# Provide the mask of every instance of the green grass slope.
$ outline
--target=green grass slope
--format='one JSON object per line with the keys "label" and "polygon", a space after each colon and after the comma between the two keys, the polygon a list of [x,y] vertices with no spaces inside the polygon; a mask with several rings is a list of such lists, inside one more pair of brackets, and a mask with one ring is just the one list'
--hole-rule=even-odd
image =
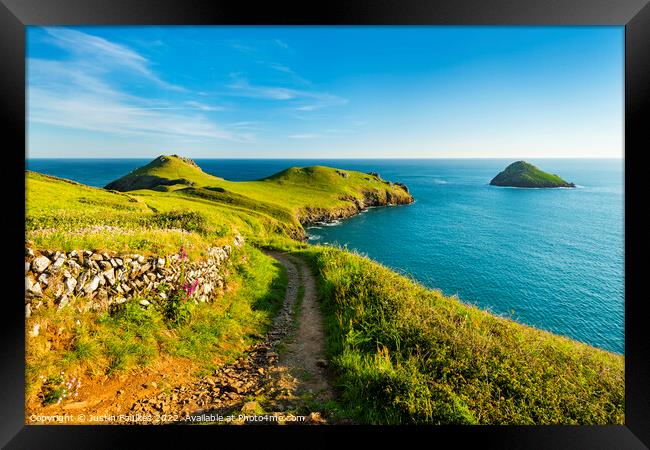
{"label": "green grass slope", "polygon": [[491,180],[490,184],[497,186],[523,187],[536,188],[575,187],[575,184],[567,182],[558,176],[553,174],[547,173],[541,170],[537,167],[524,161],[518,161],[511,164]]}
{"label": "green grass slope", "polygon": [[[147,165],[107,185],[105,188],[124,192],[147,189],[184,195],[203,195],[206,199],[209,195],[206,189],[213,191],[211,197],[216,201],[224,200],[228,196],[237,196],[237,203],[250,205],[256,203],[282,220],[287,221],[287,213],[291,218],[288,222],[299,222],[304,223],[331,218],[348,217],[356,213],[365,206],[412,203],[413,198],[403,186],[383,180],[376,176],[353,171],[347,171],[321,166],[298,168],[290,168],[262,180],[243,182],[233,182],[206,174],[192,161],[173,155],[159,157]],[[187,190],[189,186],[196,190]]]}
{"label": "green grass slope", "polygon": [[167,156],[161,155],[146,165],[136,169],[130,173],[108,184],[105,188],[109,190],[126,191],[141,189],[149,189],[157,186],[190,185],[198,184],[203,185],[207,185],[220,179],[203,172],[193,161],[176,155]]}
{"label": "green grass slope", "polygon": [[273,213],[246,208],[240,205],[213,201],[196,196],[148,190],[133,191],[128,194],[85,186],[80,184],[32,172],[26,172],[26,217],[25,226],[26,238],[39,248],[69,251],[73,249],[103,249],[150,254],[162,254],[175,253],[182,244],[193,254],[198,256],[210,246],[230,242],[235,234],[239,233],[263,240],[273,236],[299,235],[301,228],[296,221],[290,221],[286,212],[284,221],[275,217]]}
{"label": "green grass slope", "polygon": [[349,217],[365,206],[410,203],[413,199],[404,187],[382,180],[376,176],[324,167],[292,168],[262,180],[247,182],[232,182],[205,173],[191,160],[174,155],[162,156],[107,185],[105,189],[94,188],[58,178],[31,172],[26,172],[26,236],[38,246],[66,250],[74,248],[105,248],[155,253],[172,251],[184,243],[191,243],[196,248],[217,245],[238,232],[255,241],[265,241],[281,238],[304,239],[305,233],[302,224],[312,221]]}
{"label": "green grass slope", "polygon": [[[493,315],[428,289],[366,258],[336,249],[313,246],[294,240],[303,236],[301,223],[331,214],[358,211],[357,202],[399,203],[411,199],[405,188],[372,175],[323,167],[291,168],[260,181],[232,182],[205,174],[190,162],[177,157],[163,157],[130,174],[122,186],[139,188],[122,192],[100,189],[32,172],[26,172],[26,236],[36,247],[56,250],[97,249],[158,254],[175,252],[183,244],[192,258],[200,257],[207,247],[231,242],[237,232],[245,235],[254,244],[297,252],[312,263],[319,280],[321,301],[326,320],[328,347],[337,386],[347,412],[361,423],[595,424],[624,423],[624,362],[623,357]],[[248,261],[256,263],[254,270],[267,284],[254,285],[242,267],[233,266],[233,275],[243,291],[254,289],[259,298],[280,275],[265,256],[251,248],[246,250]],[[78,341],[96,347],[91,364],[103,370],[110,366],[111,341],[92,340],[88,335]],[[182,339],[212,344],[211,327],[185,329]],[[36,374],[47,369],[37,362],[48,357],[47,367],[58,367],[43,349],[31,348]],[[110,332],[130,324],[128,317],[89,325]],[[159,348],[163,338],[154,332],[145,349]],[[188,349],[178,342],[178,354],[202,352],[205,346]],[[140,361],[126,349],[124,361]],[[155,183],[140,184],[149,177],[156,177]],[[240,316],[242,325],[250,319]],[[73,320],[64,314],[60,320]]]}
{"label": "green grass slope", "polygon": [[311,261],[319,276],[322,306],[327,322],[328,350],[345,407],[361,423],[386,424],[621,424],[624,420],[624,357],[494,315],[422,286],[366,258],[337,249],[304,245],[300,253]]}

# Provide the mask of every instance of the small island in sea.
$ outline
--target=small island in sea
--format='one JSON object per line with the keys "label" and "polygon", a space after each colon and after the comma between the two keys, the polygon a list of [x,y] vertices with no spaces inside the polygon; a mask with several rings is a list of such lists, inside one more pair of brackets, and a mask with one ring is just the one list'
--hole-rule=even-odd
{"label": "small island in sea", "polygon": [[524,161],[518,161],[511,164],[507,167],[490,181],[490,185],[509,187],[534,188],[552,188],[565,187],[574,188],[575,184],[564,180],[559,176],[542,171],[537,167]]}

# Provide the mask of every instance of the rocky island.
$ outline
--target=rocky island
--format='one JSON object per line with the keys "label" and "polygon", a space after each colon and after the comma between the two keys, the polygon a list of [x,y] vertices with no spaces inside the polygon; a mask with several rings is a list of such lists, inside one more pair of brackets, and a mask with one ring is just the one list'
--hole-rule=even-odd
{"label": "rocky island", "polygon": [[511,164],[507,167],[490,181],[490,185],[501,186],[527,188],[554,188],[565,187],[574,188],[575,184],[564,180],[559,176],[542,171],[537,167],[524,161],[518,161]]}

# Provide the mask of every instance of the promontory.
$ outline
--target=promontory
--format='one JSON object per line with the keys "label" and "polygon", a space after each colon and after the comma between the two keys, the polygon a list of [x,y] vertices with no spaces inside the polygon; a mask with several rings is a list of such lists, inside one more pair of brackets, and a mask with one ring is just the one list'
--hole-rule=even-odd
{"label": "promontory", "polygon": [[175,155],[162,155],[149,163],[108,184],[105,188],[109,190],[139,194],[154,191],[160,196],[172,197],[178,201],[190,198],[215,205],[254,211],[256,216],[273,220],[292,237],[305,238],[303,226],[317,222],[327,222],[350,217],[371,206],[399,205],[413,203],[413,198],[405,185],[384,180],[376,173],[364,173],[321,166],[292,167],[260,180],[234,182],[205,173],[193,160]]}

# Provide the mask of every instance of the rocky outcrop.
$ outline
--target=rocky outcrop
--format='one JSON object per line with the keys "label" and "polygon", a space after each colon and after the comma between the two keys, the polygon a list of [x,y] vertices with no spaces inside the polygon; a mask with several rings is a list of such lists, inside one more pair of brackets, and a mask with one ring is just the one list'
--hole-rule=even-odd
{"label": "rocky outcrop", "polygon": [[[179,159],[187,164],[188,164],[202,171],[202,170],[195,161],[190,158],[181,156],[176,154],[172,154],[171,157],[174,157]],[[163,156],[158,157],[163,160],[167,157]]]}
{"label": "rocky outcrop", "polygon": [[410,193],[410,192],[407,186],[404,184],[400,182],[395,182],[394,185],[399,187],[405,191],[406,193]]}
{"label": "rocky outcrop", "polygon": [[308,207],[299,212],[299,218],[300,222],[303,226],[307,226],[324,222],[331,222],[351,217],[370,207],[402,205],[413,203],[413,197],[410,195],[406,186],[400,183],[394,183],[386,182],[387,184],[400,187],[402,192],[388,189],[384,190],[376,190],[364,192],[363,197],[345,196],[340,199],[348,202],[346,205],[338,208],[312,208]]}
{"label": "rocky outcrop", "polygon": [[[198,302],[212,301],[222,290],[227,272],[224,262],[231,256],[233,248],[229,245],[207,249],[207,259],[200,261],[189,261],[178,254],[146,257],[135,253],[123,254],[104,252],[94,252],[89,250],[65,252],[26,248],[25,263],[25,313],[28,318],[32,311],[43,306],[52,306],[60,309],[74,303],[83,310],[103,310],[134,297],[145,297],[149,300],[165,300],[166,294],[160,290],[163,286],[176,287],[185,282],[192,283],[198,280],[198,287],[191,296]],[[238,235],[232,244],[237,247],[243,245],[245,239]]]}

